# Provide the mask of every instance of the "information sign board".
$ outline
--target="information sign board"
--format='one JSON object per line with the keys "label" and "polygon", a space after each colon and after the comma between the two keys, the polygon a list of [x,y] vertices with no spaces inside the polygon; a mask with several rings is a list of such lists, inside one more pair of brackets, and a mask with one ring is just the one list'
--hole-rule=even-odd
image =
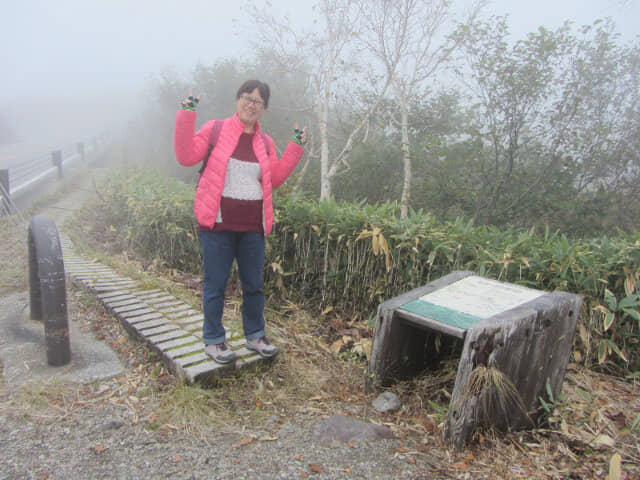
{"label": "information sign board", "polygon": [[430,320],[447,324],[455,328],[465,330],[478,321],[485,319],[514,308],[537,298],[545,294],[545,292],[513,284],[493,280],[473,275],[464,278],[435,291],[403,305],[399,309],[424,317]]}

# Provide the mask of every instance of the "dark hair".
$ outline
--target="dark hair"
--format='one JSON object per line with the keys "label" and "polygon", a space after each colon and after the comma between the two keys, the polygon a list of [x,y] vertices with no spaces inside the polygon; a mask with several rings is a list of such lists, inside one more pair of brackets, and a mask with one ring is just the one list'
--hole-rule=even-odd
{"label": "dark hair", "polygon": [[236,100],[240,99],[241,95],[245,93],[251,93],[257,88],[264,102],[265,110],[268,106],[270,93],[270,89],[268,84],[257,80],[248,80],[241,85],[237,92],[236,96]]}

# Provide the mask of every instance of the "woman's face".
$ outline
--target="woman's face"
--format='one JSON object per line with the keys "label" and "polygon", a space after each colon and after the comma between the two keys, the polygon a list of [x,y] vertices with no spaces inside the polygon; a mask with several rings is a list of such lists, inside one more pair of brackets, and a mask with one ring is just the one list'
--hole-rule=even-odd
{"label": "woman's face", "polygon": [[258,87],[250,93],[243,93],[237,101],[237,112],[240,120],[248,127],[252,130],[254,125],[260,118],[264,112],[264,101],[259,92]]}

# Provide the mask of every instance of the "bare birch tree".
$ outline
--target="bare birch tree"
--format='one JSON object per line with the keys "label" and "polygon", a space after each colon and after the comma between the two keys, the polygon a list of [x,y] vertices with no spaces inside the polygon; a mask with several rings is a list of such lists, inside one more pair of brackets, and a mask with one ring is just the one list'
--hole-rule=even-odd
{"label": "bare birch tree", "polygon": [[[370,0],[361,10],[361,23],[364,33],[363,38],[368,50],[384,67],[387,75],[391,80],[393,94],[400,110],[400,119],[395,120],[401,131],[401,148],[403,159],[403,185],[401,197],[401,214],[403,218],[407,217],[410,198],[412,173],[409,131],[409,112],[412,95],[428,80],[433,78],[449,57],[457,45],[457,41],[447,35],[447,29],[454,27],[452,6],[449,0]],[[479,2],[474,4],[467,14],[464,22],[472,22],[483,4]]]}
{"label": "bare birch tree", "polygon": [[[268,45],[273,55],[273,63],[283,71],[303,73],[308,80],[308,101],[315,117],[314,130],[319,138],[313,143],[318,147],[321,166],[321,178],[320,199],[326,199],[332,196],[332,178],[349,171],[348,157],[355,144],[365,137],[369,120],[383,97],[390,83],[390,73],[394,67],[392,59],[386,72],[375,73],[358,51],[358,41],[357,20],[361,10],[359,2],[346,0],[320,0],[314,7],[316,18],[316,31],[302,29],[285,17],[277,18],[266,8],[253,7],[253,18],[257,25],[255,46],[263,49]],[[342,102],[349,102],[354,111],[359,111],[359,118],[353,122],[340,145],[331,144],[330,123],[337,107]],[[367,81],[368,102],[366,107],[358,109],[358,96],[349,93],[354,90],[347,85],[357,82]],[[362,6],[369,3],[362,0]]]}

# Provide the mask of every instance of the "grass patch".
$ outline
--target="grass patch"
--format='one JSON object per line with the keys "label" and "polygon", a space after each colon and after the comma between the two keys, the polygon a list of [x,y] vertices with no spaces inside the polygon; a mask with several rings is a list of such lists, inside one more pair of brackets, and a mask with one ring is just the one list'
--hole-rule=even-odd
{"label": "grass patch", "polygon": [[17,291],[23,291],[28,289],[28,262],[27,231],[16,217],[0,217],[0,244],[2,244],[3,253],[0,257],[0,294],[6,294]]}
{"label": "grass patch", "polygon": [[58,419],[68,414],[71,406],[78,397],[78,390],[76,385],[58,380],[53,379],[46,382],[28,382],[19,386],[15,386],[10,389],[3,389],[0,398],[0,404],[2,411],[9,412],[15,416],[41,421]]}

